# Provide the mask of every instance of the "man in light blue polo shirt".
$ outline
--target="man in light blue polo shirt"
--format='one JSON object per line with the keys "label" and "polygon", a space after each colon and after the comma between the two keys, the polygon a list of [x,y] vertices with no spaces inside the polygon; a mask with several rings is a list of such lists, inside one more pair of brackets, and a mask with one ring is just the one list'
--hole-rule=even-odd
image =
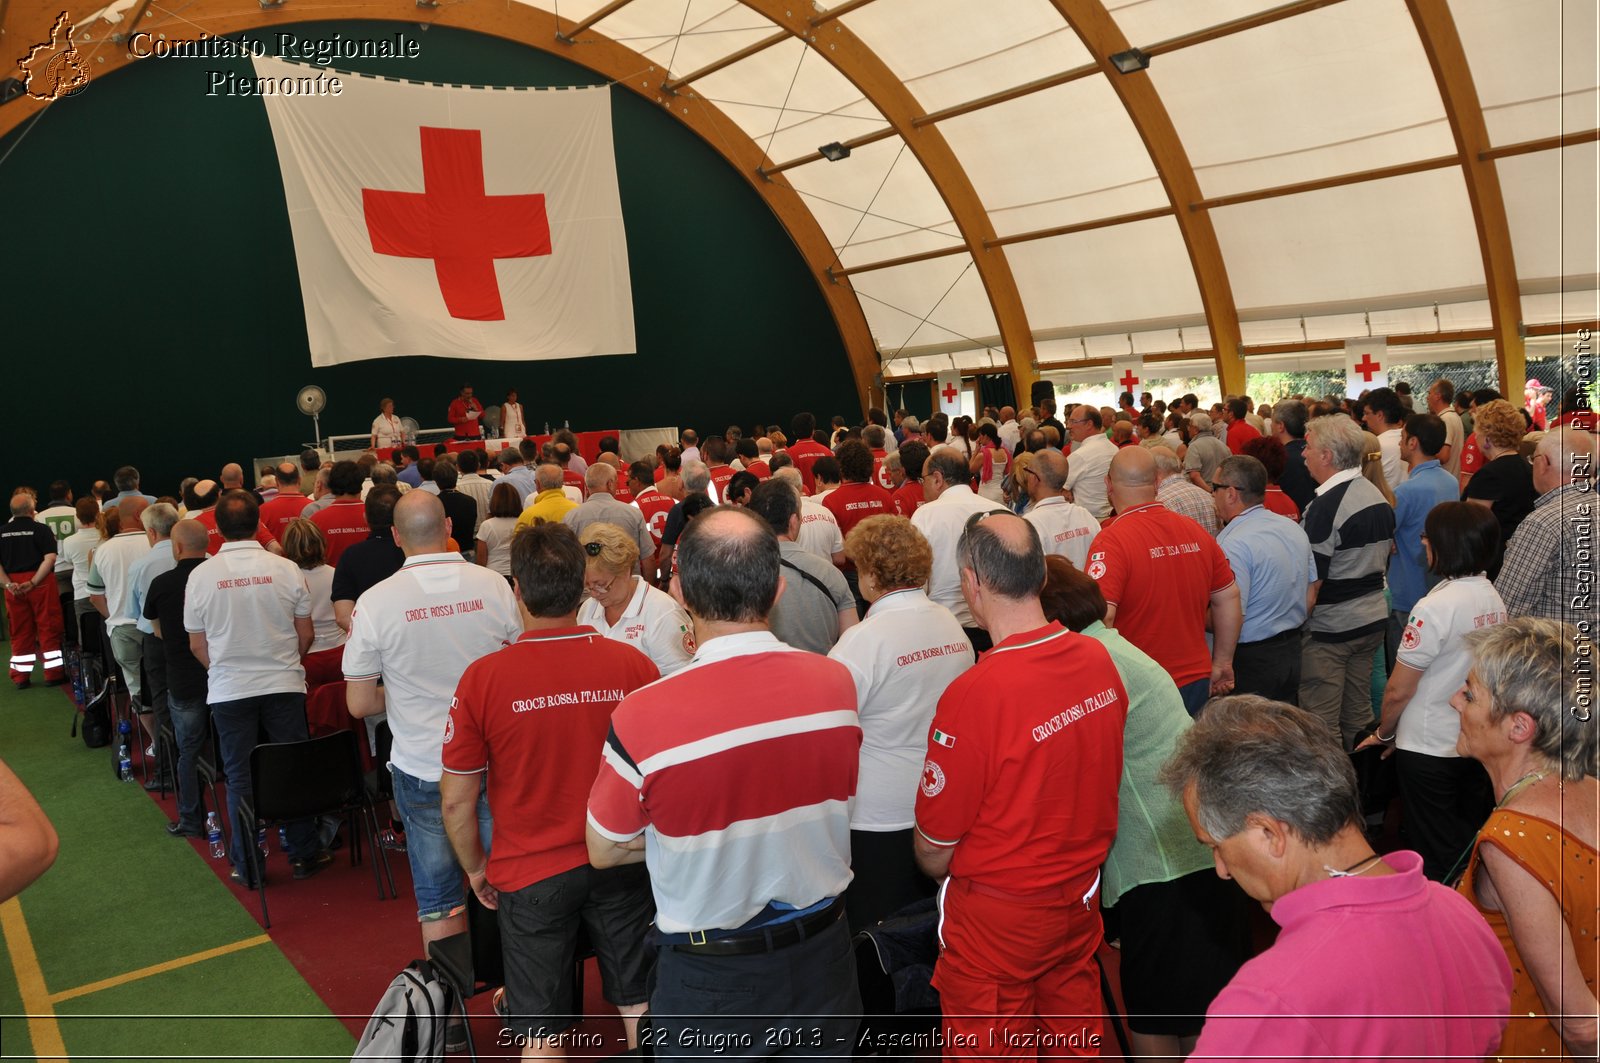
{"label": "man in light blue polo shirt", "polygon": [[[156,735],[170,724],[165,660],[163,642],[153,637],[153,622],[144,616],[146,599],[152,582],[158,576],[177,567],[170,543],[171,530],[179,519],[176,507],[165,503],[157,503],[144,510],[143,523],[151,550],[133,562],[128,573],[130,611],[134,617],[136,629],[145,636],[141,643],[141,656],[145,682],[142,691],[143,702],[154,716]],[[158,771],[147,776],[145,790],[175,789],[171,765],[158,760]],[[158,742],[154,747],[161,753]]]}
{"label": "man in light blue polo shirt", "polygon": [[1433,581],[1428,577],[1425,551],[1421,539],[1427,514],[1439,503],[1459,500],[1458,479],[1442,467],[1439,456],[1447,437],[1447,429],[1441,418],[1432,414],[1414,414],[1405,421],[1401,442],[1401,457],[1409,468],[1409,476],[1395,488],[1395,517],[1394,552],[1387,572],[1390,611],[1385,644],[1386,664],[1392,674],[1400,638],[1412,609],[1427,592]]}
{"label": "man in light blue polo shirt", "polygon": [[1232,568],[1240,590],[1244,616],[1234,659],[1235,693],[1251,693],[1295,704],[1300,681],[1300,636],[1309,612],[1309,590],[1318,577],[1308,536],[1296,522],[1263,508],[1268,482],[1266,468],[1255,456],[1235,455],[1224,460],[1213,475],[1211,486],[1219,519],[1226,525],[1216,537]]}
{"label": "man in light blue polo shirt", "polygon": [[103,504],[105,508],[113,508],[126,498],[135,497],[144,498],[148,504],[155,504],[156,497],[140,491],[140,472],[132,466],[124,466],[118,468],[113,475],[113,484],[117,489],[118,493]]}

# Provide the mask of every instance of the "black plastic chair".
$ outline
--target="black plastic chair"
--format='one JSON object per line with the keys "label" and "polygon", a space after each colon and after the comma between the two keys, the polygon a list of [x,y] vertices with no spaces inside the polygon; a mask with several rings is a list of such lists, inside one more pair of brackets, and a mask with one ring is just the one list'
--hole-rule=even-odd
{"label": "black plastic chair", "polygon": [[497,912],[484,906],[470,889],[467,896],[468,931],[432,941],[428,945],[428,958],[441,980],[451,989],[454,1002],[459,1004],[461,1017],[466,1026],[468,1058],[475,1061],[477,1057],[471,1035],[470,1021],[467,1014],[466,1001],[476,995],[499,988],[504,982],[503,959]]}
{"label": "black plastic chair", "polygon": [[[376,816],[363,781],[355,734],[346,731],[300,741],[260,744],[251,752],[252,794],[243,823],[233,825],[248,856],[259,893],[264,924],[269,928],[264,869],[248,826],[258,823],[267,827],[329,815],[343,815],[348,819],[359,819],[361,831],[350,830],[351,866],[360,860],[360,840],[362,832],[376,855],[372,869],[380,900],[398,896],[385,853],[378,843]],[[388,878],[388,895],[384,887],[384,878]]]}

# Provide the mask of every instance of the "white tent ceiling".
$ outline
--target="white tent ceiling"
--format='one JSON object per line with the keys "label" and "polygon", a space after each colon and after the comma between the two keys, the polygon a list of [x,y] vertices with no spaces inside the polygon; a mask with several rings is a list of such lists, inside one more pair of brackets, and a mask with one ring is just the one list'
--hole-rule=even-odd
{"label": "white tent ceiling", "polygon": [[[927,115],[1076,70],[1079,76],[936,122],[998,238],[1161,210],[1158,216],[1009,244],[1004,251],[1041,364],[1138,351],[1206,350],[1211,343],[1201,287],[1160,170],[1136,122],[1063,10],[1099,8],[1044,0],[888,0],[780,5],[784,18],[813,20],[805,43],[759,13],[771,5],[733,0],[542,0],[536,4],[570,23],[608,12],[584,32],[625,43],[659,65],[662,81],[691,75],[770,38],[779,40],[676,89],[717,104],[778,164],[814,154],[819,145],[887,131],[840,162],[812,161],[783,170],[814,213],[844,270],[942,249],[954,254],[850,274],[890,377],[955,363],[973,369],[1006,364],[993,298],[952,214],[948,176],[928,170],[883,112],[828,60],[846,32],[868,47]],[[1489,328],[1491,308],[1471,189],[1459,160],[1379,178],[1260,198],[1255,192],[1456,156],[1450,115],[1411,9],[1403,0],[1276,5],[1265,0],[1107,0],[1108,16],[1129,43],[1153,52],[1147,75],[1165,105],[1205,200],[1241,195],[1243,202],[1209,205],[1245,347],[1357,335]],[[1594,0],[1450,0],[1449,5],[1495,149],[1600,128]],[[1590,140],[1496,159],[1526,326],[1597,316],[1597,143]],[[1265,13],[1285,15],[1232,33],[1228,22]]]}

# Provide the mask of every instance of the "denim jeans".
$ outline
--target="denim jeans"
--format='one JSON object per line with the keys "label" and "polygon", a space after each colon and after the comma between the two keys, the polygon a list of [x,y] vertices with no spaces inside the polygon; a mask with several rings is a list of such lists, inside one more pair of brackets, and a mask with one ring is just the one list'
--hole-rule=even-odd
{"label": "denim jeans", "polygon": [[[308,738],[304,692],[266,694],[239,700],[211,704],[211,710],[217,727],[221,756],[228,781],[227,794],[230,821],[233,826],[229,857],[245,881],[253,883],[260,855],[256,848],[256,825],[252,817],[242,816],[242,810],[252,803],[250,757],[262,729],[270,742],[300,741]],[[297,860],[312,855],[317,849],[316,827],[314,819],[303,819],[287,824],[290,859]]]}
{"label": "denim jeans", "polygon": [[177,766],[176,779],[178,820],[181,825],[197,828],[202,826],[200,789],[197,774],[197,761],[208,734],[209,708],[203,697],[189,702],[168,691],[167,704],[173,728],[177,750]]}
{"label": "denim jeans", "polygon": [[[465,877],[452,848],[443,823],[439,783],[414,777],[390,764],[394,801],[406,829],[407,856],[411,867],[419,921],[424,922],[448,918],[464,910],[466,903]],[[492,822],[485,791],[480,788],[477,809],[480,839],[486,852],[490,850]]]}

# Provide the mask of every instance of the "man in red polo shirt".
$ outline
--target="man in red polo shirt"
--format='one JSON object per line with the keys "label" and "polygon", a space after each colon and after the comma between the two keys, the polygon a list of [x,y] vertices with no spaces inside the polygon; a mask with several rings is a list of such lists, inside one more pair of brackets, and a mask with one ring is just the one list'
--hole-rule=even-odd
{"label": "man in red polo shirt", "polygon": [[815,418],[810,412],[801,412],[792,419],[790,441],[786,451],[803,478],[806,495],[812,495],[816,490],[812,468],[818,458],[831,455],[832,451],[814,440]]}
{"label": "man in red polo shirt", "polygon": [[722,436],[709,436],[700,446],[702,457],[708,468],[711,486],[710,497],[715,501],[720,503],[726,501],[726,490],[729,483],[738,470],[734,469],[729,462],[729,448]]}
{"label": "man in red polo shirt", "polygon": [[[1233,658],[1243,617],[1239,590],[1228,561],[1214,538],[1192,519],[1168,509],[1157,500],[1154,457],[1146,447],[1121,449],[1114,457],[1107,478],[1109,497],[1119,517],[1103,529],[1090,545],[1086,573],[1098,582],[1108,605],[1105,622],[1163,666],[1173,678],[1191,715],[1197,715],[1209,697],[1225,695],[1234,687]],[[1208,652],[1205,639],[1208,607],[1214,644]]]}
{"label": "man in red polo shirt", "polygon": [[929,454],[927,445],[914,440],[902,444],[897,452],[900,463],[900,471],[903,481],[892,492],[895,510],[898,515],[908,518],[925,502],[926,498],[922,482],[923,469]]}
{"label": "man in red polo shirt", "polygon": [[873,472],[872,481],[886,490],[893,491],[894,487],[884,466],[887,453],[885,446],[887,434],[883,427],[875,424],[870,424],[863,429],[862,440],[868,447],[873,458]]}
{"label": "man in red polo shirt", "polygon": [[311,501],[301,492],[299,474],[295,463],[286,461],[277,466],[276,473],[279,485],[278,494],[260,506],[260,519],[262,524],[275,539],[280,539],[291,521],[301,516],[305,507]]}
{"label": "man in red polo shirt", "polygon": [[331,504],[313,514],[310,519],[321,529],[327,542],[326,564],[335,565],[346,547],[368,540],[370,532],[361,495],[363,476],[360,465],[351,461],[340,461],[329,471],[328,486],[335,499]]}
{"label": "man in red polo shirt", "polygon": [[1241,398],[1234,398],[1227,401],[1225,408],[1225,415],[1227,423],[1226,443],[1231,453],[1237,455],[1244,453],[1243,445],[1250,440],[1261,437],[1261,432],[1247,422],[1247,416],[1251,413],[1248,400]]}
{"label": "man in red polo shirt", "polygon": [[[655,909],[646,869],[638,863],[601,871],[590,866],[585,839],[587,797],[594,778],[594,758],[606,742],[613,710],[624,695],[659,678],[657,667],[640,651],[577,623],[576,611],[583,595],[586,556],[575,534],[562,524],[538,524],[513,541],[511,564],[524,633],[515,643],[468,666],[458,684],[444,731],[440,800],[446,832],[472,887],[486,907],[497,908],[505,967],[505,1001],[509,1027],[546,1051],[562,1049],[560,1035],[575,1022],[582,1003],[573,999],[570,968],[580,927],[586,926],[600,960],[605,997],[622,1012],[629,1049],[637,1046],[637,1019],[647,1000],[645,936]],[[484,784],[494,822],[487,856],[476,807]]]}
{"label": "man in red polo shirt", "polygon": [[[829,493],[822,503],[835,516],[841,535],[847,537],[856,524],[869,517],[881,515],[897,515],[894,500],[888,491],[873,482],[875,464],[871,450],[859,440],[845,440],[837,450],[842,482],[841,486]],[[857,599],[858,610],[865,614],[866,603],[859,594],[855,565],[847,560],[842,568],[851,590]]]}
{"label": "man in red polo shirt", "polygon": [[[191,486],[185,493],[185,503],[189,518],[204,526],[208,534],[207,553],[213,556],[218,553],[225,541],[218,528],[214,509],[219,500],[227,492],[214,480],[202,480]],[[264,548],[275,554],[282,555],[282,547],[263,522],[259,520],[254,539]]]}
{"label": "man in red polo shirt", "polygon": [[1102,1002],[1093,957],[1104,937],[1098,909],[1099,871],[1115,837],[1128,693],[1110,656],[1100,643],[1045,620],[1038,596],[1046,574],[1042,548],[1031,524],[1009,513],[975,515],[957,543],[962,593],[974,618],[994,639],[994,647],[944,691],[933,718],[915,811],[915,852],[921,869],[940,884],[940,954],[933,978],[946,1018],[947,1056],[1100,1055]]}
{"label": "man in red polo shirt", "polygon": [[447,412],[447,419],[454,429],[454,438],[458,440],[482,439],[482,427],[481,420],[484,410],[482,403],[474,397],[472,385],[462,386],[457,398],[450,403]]}

